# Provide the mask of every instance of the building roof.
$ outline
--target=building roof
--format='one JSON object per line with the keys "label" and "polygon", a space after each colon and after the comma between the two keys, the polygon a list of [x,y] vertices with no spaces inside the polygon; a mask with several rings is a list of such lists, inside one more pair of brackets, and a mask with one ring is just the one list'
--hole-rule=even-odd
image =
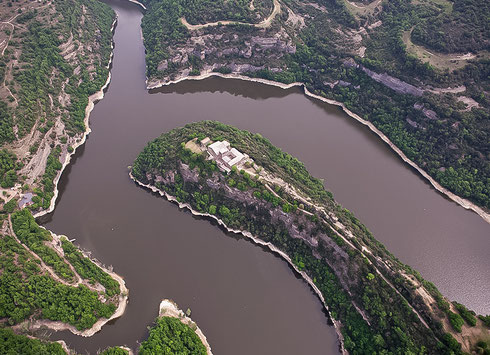
{"label": "building roof", "polygon": [[244,159],[249,157],[236,149],[230,147],[230,143],[226,141],[219,141],[212,144],[207,147],[209,154],[212,156],[210,157],[215,159],[218,165],[222,170],[229,171],[231,167],[235,165],[240,163]]}
{"label": "building roof", "polygon": [[225,141],[219,141],[209,145],[208,149],[211,149],[215,155],[221,154],[225,153],[229,151],[230,146],[229,142]]}
{"label": "building roof", "polygon": [[243,154],[234,148],[232,148],[231,151],[232,155],[233,153],[234,158],[229,161],[229,165],[232,166],[235,164],[236,164],[241,161],[244,157],[244,154]]}
{"label": "building roof", "polygon": [[203,139],[199,142],[203,145],[207,145],[210,141],[211,143],[211,139],[208,137],[207,137]]}

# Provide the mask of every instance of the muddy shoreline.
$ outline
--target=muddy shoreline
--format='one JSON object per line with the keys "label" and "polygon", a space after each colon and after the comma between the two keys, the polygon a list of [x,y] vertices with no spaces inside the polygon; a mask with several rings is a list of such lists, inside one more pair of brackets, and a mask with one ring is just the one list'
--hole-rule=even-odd
{"label": "muddy shoreline", "polygon": [[253,236],[250,232],[246,231],[231,229],[220,219],[213,215],[196,211],[187,203],[181,203],[173,196],[151,185],[142,183],[133,176],[130,171],[129,175],[132,180],[138,185],[148,189],[155,193],[157,193],[161,196],[166,198],[168,201],[176,203],[179,207],[188,209],[193,215],[201,217],[209,218],[214,220],[227,231],[236,234],[240,234],[253,241],[257,245],[266,247],[274,253],[277,254],[287,261],[292,268],[309,284],[321,301],[329,317],[332,322],[338,338],[340,351],[343,355],[347,355],[348,353],[344,346],[344,339],[340,327],[341,323],[333,318],[321,292],[310,277],[304,271],[300,271],[292,261],[292,259],[285,253],[273,245]]}
{"label": "muddy shoreline", "polygon": [[187,80],[203,80],[214,76],[229,79],[235,79],[259,83],[277,87],[284,89],[289,89],[295,87],[300,87],[304,90],[305,95],[329,104],[341,107],[344,112],[349,116],[367,127],[380,138],[406,163],[414,169],[431,184],[433,188],[453,201],[465,209],[471,210],[479,215],[484,220],[490,224],[490,213],[472,202],[453,193],[441,185],[436,181],[424,170],[411,160],[382,132],[370,122],[364,119],[350,110],[341,102],[319,96],[310,92],[302,82],[296,82],[289,84],[285,84],[265,79],[256,78],[252,78],[238,74],[225,74],[209,71],[199,76],[184,76],[172,81],[160,80],[147,80],[147,90],[157,89],[165,86],[169,86]]}

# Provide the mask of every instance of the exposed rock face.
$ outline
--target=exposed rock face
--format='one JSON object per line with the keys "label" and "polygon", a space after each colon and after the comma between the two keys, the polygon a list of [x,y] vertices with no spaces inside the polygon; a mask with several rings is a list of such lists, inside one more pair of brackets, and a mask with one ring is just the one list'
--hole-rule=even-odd
{"label": "exposed rock face", "polygon": [[160,63],[158,66],[158,70],[162,71],[167,69],[168,67],[168,62],[169,61],[165,60],[161,62]]}
{"label": "exposed rock face", "polygon": [[429,109],[424,108],[422,111],[426,117],[432,120],[437,120],[438,118],[438,117],[435,111]]}
{"label": "exposed rock face", "polygon": [[416,87],[401,80],[391,76],[385,73],[381,74],[375,72],[371,70],[361,66],[362,70],[369,76],[374,80],[381,83],[386,86],[395,91],[402,94],[408,94],[416,96],[423,96],[424,90]]}
{"label": "exposed rock face", "polygon": [[417,128],[418,128],[418,123],[408,118],[406,120],[412,127]]}
{"label": "exposed rock face", "polygon": [[264,66],[255,66],[248,64],[238,64],[232,63],[229,67],[231,68],[232,72],[241,73],[258,71],[264,68]]}
{"label": "exposed rock face", "polygon": [[[242,191],[236,188],[228,186],[225,180],[221,174],[216,173],[210,178],[206,179],[206,185],[213,190],[221,190],[227,198],[242,203],[244,207],[258,216],[263,216],[271,223],[284,227],[292,238],[300,239],[304,241],[314,249],[318,247],[320,239],[329,251],[329,258],[325,260],[332,268],[347,291],[352,287],[358,282],[348,275],[353,273],[351,269],[356,266],[350,263],[349,255],[328,235],[318,230],[318,224],[310,220],[307,215],[300,213],[285,213],[280,206],[274,208],[271,203],[253,196],[252,191]],[[199,176],[197,169],[190,170],[188,165],[180,163],[179,170],[185,182],[198,182]],[[169,179],[162,180],[166,185]]]}
{"label": "exposed rock face", "polygon": [[[193,31],[192,36],[187,39],[185,43],[168,48],[169,57],[159,63],[158,70],[164,74],[163,79],[168,81],[187,76],[193,68],[189,58],[193,57],[201,62],[200,71],[210,71],[226,67],[231,73],[240,74],[266,69],[276,72],[284,71],[284,61],[280,61],[283,56],[296,53],[296,45],[288,32],[282,28],[278,30],[271,30],[263,29],[254,31],[249,34],[243,33],[239,36],[231,29],[225,26]],[[165,77],[165,72],[174,74]]]}
{"label": "exposed rock face", "polygon": [[283,41],[278,37],[252,37],[250,42],[252,46],[256,46],[261,48],[256,48],[256,50],[260,50],[267,49],[272,50],[289,53],[296,53],[296,46]]}
{"label": "exposed rock face", "polygon": [[197,168],[195,168],[191,170],[188,164],[180,163],[180,165],[179,169],[182,176],[185,182],[192,182],[197,183],[199,179],[199,174]]}
{"label": "exposed rock face", "polygon": [[413,107],[417,110],[422,111],[422,112],[426,118],[433,120],[437,120],[439,118],[435,111],[428,109],[424,107],[424,104],[420,103],[415,103]]}
{"label": "exposed rock face", "polygon": [[[165,173],[165,177],[159,176],[161,175],[156,175],[155,180],[155,182],[162,183],[166,185],[173,184],[175,181],[175,173],[172,171],[168,171],[170,172]],[[150,173],[150,176],[148,174],[146,175],[147,177],[148,181],[152,181],[151,179],[152,177]],[[150,178],[148,179],[148,175]]]}

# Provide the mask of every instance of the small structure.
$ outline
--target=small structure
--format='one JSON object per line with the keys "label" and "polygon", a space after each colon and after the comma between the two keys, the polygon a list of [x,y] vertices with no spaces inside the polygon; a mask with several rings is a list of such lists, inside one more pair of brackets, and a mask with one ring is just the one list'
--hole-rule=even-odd
{"label": "small structure", "polygon": [[23,208],[31,205],[35,202],[32,201],[33,194],[31,192],[26,192],[18,203],[19,208]]}
{"label": "small structure", "polygon": [[237,166],[243,163],[249,159],[248,155],[244,154],[240,152],[236,149],[231,147],[229,142],[225,141],[218,141],[211,144],[207,147],[207,151],[212,159],[216,161],[218,167],[222,170],[227,172],[231,171],[233,166]]}
{"label": "small structure", "polygon": [[206,150],[209,143],[210,144],[212,142],[210,138],[208,137],[205,138],[200,141],[201,149]]}

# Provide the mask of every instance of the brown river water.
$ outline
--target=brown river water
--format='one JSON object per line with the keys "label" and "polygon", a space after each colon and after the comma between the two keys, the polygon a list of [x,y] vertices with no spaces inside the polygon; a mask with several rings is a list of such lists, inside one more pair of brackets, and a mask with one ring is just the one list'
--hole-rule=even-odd
{"label": "brown river water", "polygon": [[157,316],[159,301],[171,297],[182,309],[191,308],[193,318],[206,335],[215,354],[339,354],[337,339],[320,302],[308,285],[294,273],[282,259],[242,238],[228,235],[213,223],[194,217],[189,213],[135,185],[128,176],[128,167],[148,141],[169,130],[197,120],[213,119],[261,134],[303,162],[314,176],[324,179],[327,187],[341,204],[353,211],[388,249],[431,281],[449,298],[464,303],[479,313],[490,313],[490,226],[474,213],[465,210],[438,193],[367,129],[334,107],[308,98],[298,88],[286,90],[248,82],[215,78],[197,82],[188,81],[149,93],[145,89],[145,61],[140,29],[141,13],[137,5],[116,0],[109,2],[118,14],[112,80],[104,99],[97,104],[90,118],[92,132],[62,176],[56,210],[42,220],[46,228],[76,239],[76,243],[123,276],[130,291],[130,302],[123,317],[107,325],[94,337],[82,338],[63,331],[52,335],[52,339],[63,339],[77,351],[93,353],[108,346],[126,344],[134,349],[147,336],[147,328]]}

